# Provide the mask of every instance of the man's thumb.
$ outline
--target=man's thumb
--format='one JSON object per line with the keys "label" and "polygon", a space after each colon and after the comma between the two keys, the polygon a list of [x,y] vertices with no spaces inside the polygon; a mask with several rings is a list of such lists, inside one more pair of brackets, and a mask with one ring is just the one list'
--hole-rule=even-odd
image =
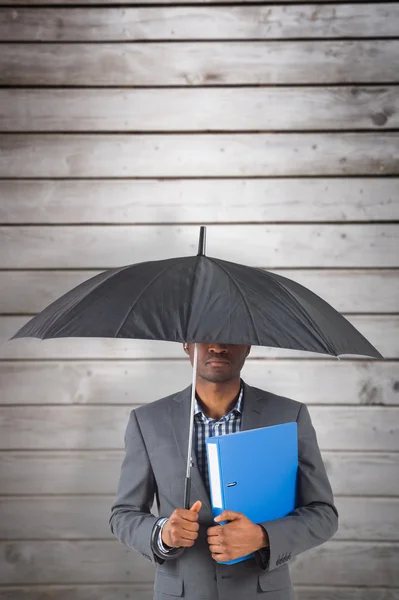
{"label": "man's thumb", "polygon": [[199,513],[200,510],[202,506],[202,502],[198,500],[191,506],[190,510],[195,512]]}

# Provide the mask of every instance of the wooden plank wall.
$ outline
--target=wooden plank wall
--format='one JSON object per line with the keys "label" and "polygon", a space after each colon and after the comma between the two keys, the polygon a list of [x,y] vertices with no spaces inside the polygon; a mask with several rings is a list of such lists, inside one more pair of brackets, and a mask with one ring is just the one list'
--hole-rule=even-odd
{"label": "wooden plank wall", "polygon": [[124,0],[3,0],[0,8],[0,379],[0,597],[9,600],[123,600],[151,600],[153,567],[113,539],[107,525],[123,455],[123,437],[130,409],[188,385],[191,371],[179,345],[121,340],[6,340],[23,323],[62,293],[103,269],[132,262],[194,253],[200,224],[208,224],[208,253],[275,271],[310,287],[341,311],[384,354],[385,361],[346,357],[339,361],[318,355],[255,348],[243,372],[248,382],[308,403],[340,513],[340,530],[331,542],[299,557],[291,565],[297,600],[399,600],[399,591],[399,19],[399,4],[378,2],[320,3],[208,0],[187,4],[184,0],[159,0],[158,6]]}

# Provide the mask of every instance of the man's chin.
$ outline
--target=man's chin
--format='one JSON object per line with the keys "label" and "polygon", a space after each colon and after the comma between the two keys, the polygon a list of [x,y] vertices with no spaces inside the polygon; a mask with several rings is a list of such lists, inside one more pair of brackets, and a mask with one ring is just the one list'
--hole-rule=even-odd
{"label": "man's chin", "polygon": [[229,372],[215,372],[211,373],[199,373],[200,377],[206,381],[213,383],[226,383],[232,380],[233,379],[233,375]]}

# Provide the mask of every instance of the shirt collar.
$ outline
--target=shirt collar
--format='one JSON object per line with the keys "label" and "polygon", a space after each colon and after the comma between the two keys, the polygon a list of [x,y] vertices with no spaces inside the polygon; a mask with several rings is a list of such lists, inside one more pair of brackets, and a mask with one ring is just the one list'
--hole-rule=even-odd
{"label": "shirt collar", "polygon": [[[242,414],[243,400],[244,392],[244,388],[242,380],[241,381],[241,385],[239,395],[236,404],[230,412],[231,413],[235,411],[241,414]],[[210,419],[203,412],[197,400],[195,402],[195,415],[199,415],[197,414],[203,415],[206,419]]]}

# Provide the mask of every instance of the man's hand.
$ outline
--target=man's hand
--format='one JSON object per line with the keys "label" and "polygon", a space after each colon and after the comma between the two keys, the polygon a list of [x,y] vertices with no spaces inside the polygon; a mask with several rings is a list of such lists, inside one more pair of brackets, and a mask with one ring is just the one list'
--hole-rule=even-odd
{"label": "man's hand", "polygon": [[190,547],[194,545],[194,543],[198,536],[199,525],[198,522],[198,514],[202,505],[201,501],[196,501],[189,510],[185,509],[175,509],[164,526],[162,532],[162,541],[168,546],[177,548],[180,547]]}
{"label": "man's hand", "polygon": [[207,529],[209,547],[214,560],[220,562],[227,562],[247,555],[269,545],[267,532],[261,526],[256,524],[251,521],[241,513],[229,511],[225,511],[213,520],[218,521],[232,521],[228,524],[211,527]]}

